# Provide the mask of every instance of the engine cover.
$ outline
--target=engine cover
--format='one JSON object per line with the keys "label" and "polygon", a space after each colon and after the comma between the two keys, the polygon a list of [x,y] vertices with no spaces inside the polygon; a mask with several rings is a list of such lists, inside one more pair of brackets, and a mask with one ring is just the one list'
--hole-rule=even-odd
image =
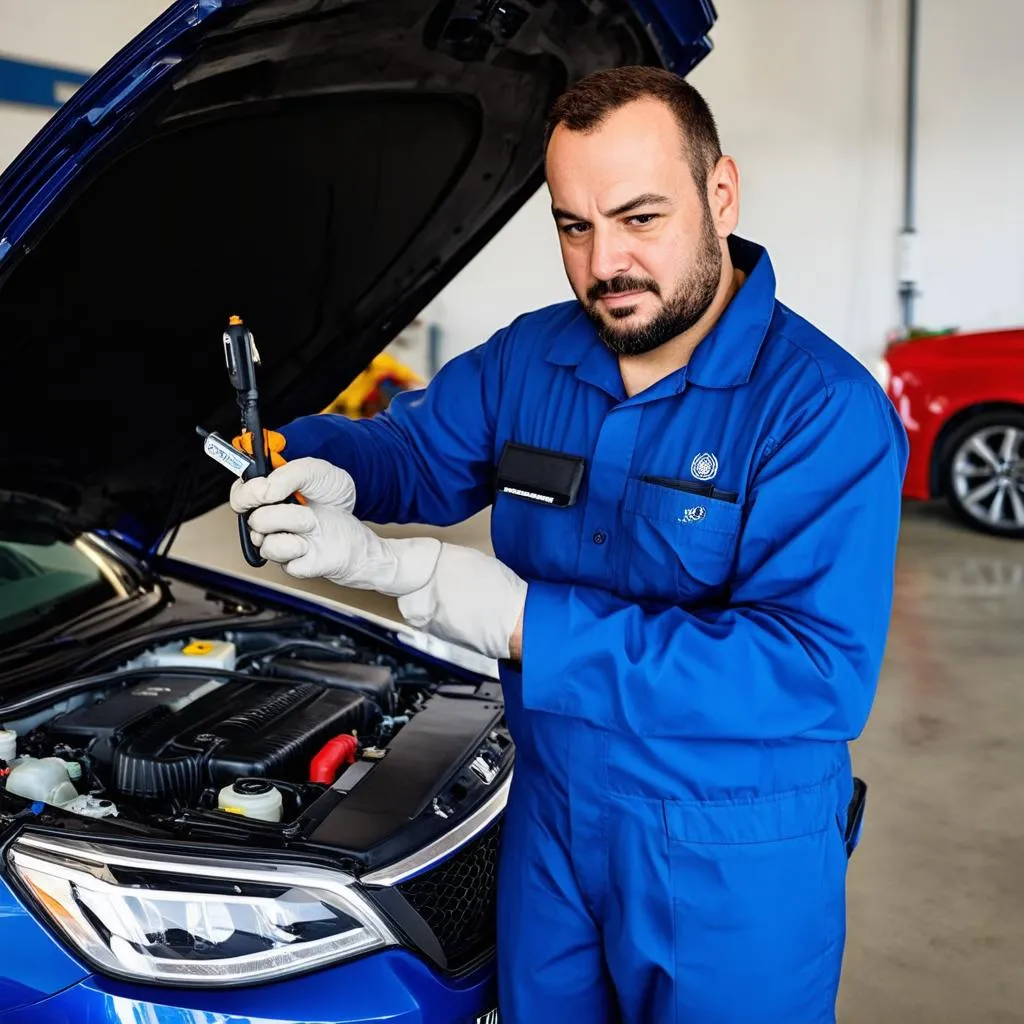
{"label": "engine cover", "polygon": [[330,689],[310,683],[273,685],[246,683],[224,685],[181,707],[162,708],[122,734],[112,752],[112,788],[122,797],[148,803],[193,802],[206,787],[222,787],[240,777],[273,776],[307,778],[309,760],[331,736],[364,728],[380,711],[361,694]]}

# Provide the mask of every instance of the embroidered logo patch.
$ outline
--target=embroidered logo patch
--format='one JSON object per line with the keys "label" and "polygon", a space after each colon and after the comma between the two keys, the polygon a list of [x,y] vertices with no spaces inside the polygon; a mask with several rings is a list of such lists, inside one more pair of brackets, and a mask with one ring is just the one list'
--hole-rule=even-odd
{"label": "embroidered logo patch", "polygon": [[697,506],[686,509],[681,521],[684,523],[693,523],[698,522],[704,519],[706,515],[706,508],[703,506]]}
{"label": "embroidered logo patch", "polygon": [[707,481],[712,479],[717,475],[719,468],[719,463],[715,454],[705,452],[697,454],[691,464],[691,474],[696,480]]}

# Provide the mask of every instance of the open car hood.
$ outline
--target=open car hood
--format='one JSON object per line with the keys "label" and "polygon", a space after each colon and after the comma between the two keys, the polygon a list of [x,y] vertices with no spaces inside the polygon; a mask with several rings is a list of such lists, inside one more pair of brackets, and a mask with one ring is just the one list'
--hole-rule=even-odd
{"label": "open car hood", "polygon": [[0,179],[0,402],[6,425],[0,461],[1,486],[60,502],[84,528],[112,527],[151,543],[175,522],[200,514],[225,500],[225,471],[203,456],[195,425],[235,434],[237,413],[223,363],[221,334],[229,314],[240,313],[253,331],[263,360],[260,382],[264,422],[271,426],[324,407],[500,229],[542,182],[542,127],[551,102],[566,86],[594,70],[624,64],[663,64],[684,75],[708,53],[715,10],[706,0],[182,0],[127,46],[73,96]]}

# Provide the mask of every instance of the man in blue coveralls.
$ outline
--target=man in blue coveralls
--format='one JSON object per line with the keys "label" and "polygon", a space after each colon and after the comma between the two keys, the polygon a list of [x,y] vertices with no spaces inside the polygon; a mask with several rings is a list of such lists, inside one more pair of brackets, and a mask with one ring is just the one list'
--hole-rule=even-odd
{"label": "man in blue coveralls", "polygon": [[[813,1024],[833,1020],[845,934],[846,817],[853,786],[847,743],[862,731],[872,705],[890,616],[906,437],[884,393],[855,359],[776,299],[773,268],[765,249],[735,236],[740,198],[737,166],[721,152],[713,117],[695,89],[665,71],[630,67],[592,75],[559,98],[550,118],[546,167],[564,265],[577,300],[522,315],[484,344],[447,364],[427,389],[397,396],[386,413],[359,423],[335,416],[303,417],[282,430],[288,461],[265,479],[234,485],[231,506],[246,513],[261,553],[296,577],[320,577],[393,595],[410,623],[497,659],[518,759],[506,815],[499,881],[499,981],[503,1024],[635,1022],[714,1024]],[[361,521],[453,524],[491,504],[495,558],[429,538],[380,539]],[[307,504],[279,504],[297,490]]]}

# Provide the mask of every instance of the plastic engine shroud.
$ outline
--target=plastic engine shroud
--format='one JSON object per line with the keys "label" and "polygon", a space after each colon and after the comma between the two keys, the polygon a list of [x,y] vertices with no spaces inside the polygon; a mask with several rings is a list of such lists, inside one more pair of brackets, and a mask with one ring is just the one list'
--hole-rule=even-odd
{"label": "plastic engine shroud", "polygon": [[[221,685],[175,710],[173,705],[196,688],[195,680],[162,679],[134,689],[140,705],[132,715],[125,716],[123,707],[93,706],[52,723],[52,734],[81,742],[86,729],[94,737],[89,753],[111,770],[113,787],[121,798],[148,803],[174,800],[192,803],[207,786],[222,787],[240,777],[267,776],[306,778],[311,757],[333,736],[363,729],[380,714],[378,707],[361,694],[307,683]],[[108,722],[102,720],[105,712],[111,714]]]}

